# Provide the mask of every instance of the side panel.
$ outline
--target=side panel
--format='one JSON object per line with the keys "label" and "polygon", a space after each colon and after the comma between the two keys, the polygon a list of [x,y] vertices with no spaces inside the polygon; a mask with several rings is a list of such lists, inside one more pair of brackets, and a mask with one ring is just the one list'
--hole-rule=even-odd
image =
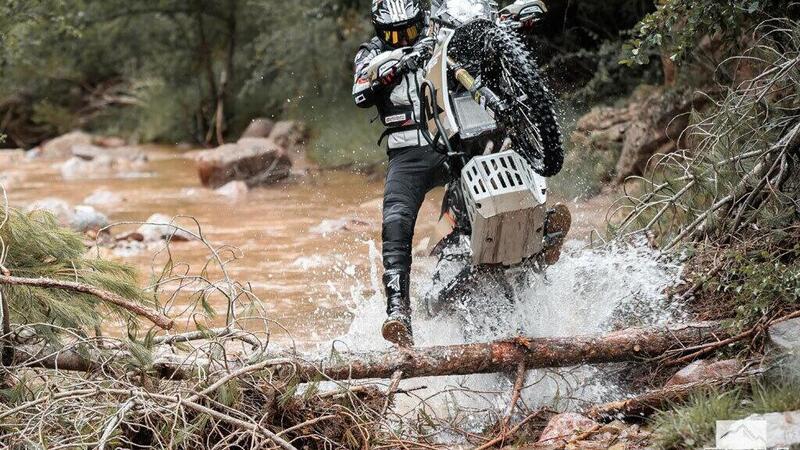
{"label": "side panel", "polygon": [[[450,102],[449,93],[447,87],[447,48],[453,35],[453,30],[441,29],[439,39],[440,45],[438,45],[432,58],[427,68],[427,79],[432,82],[437,91],[437,103],[443,110],[439,115],[439,119],[445,128],[449,137],[451,137],[459,131],[455,119]],[[438,131],[435,123],[432,118],[428,123],[429,132],[434,136]]]}

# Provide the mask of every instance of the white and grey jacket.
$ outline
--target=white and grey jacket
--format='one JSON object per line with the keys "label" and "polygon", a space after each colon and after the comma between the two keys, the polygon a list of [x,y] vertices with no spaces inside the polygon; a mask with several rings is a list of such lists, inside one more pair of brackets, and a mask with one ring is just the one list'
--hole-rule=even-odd
{"label": "white and grey jacket", "polygon": [[353,91],[353,96],[355,104],[362,108],[376,107],[382,122],[387,129],[382,137],[388,137],[387,145],[389,150],[425,145],[419,126],[420,109],[419,88],[424,78],[424,70],[420,69],[415,72],[407,72],[398,74],[398,80],[389,86],[381,86],[373,87],[367,73],[367,68],[373,59],[382,53],[391,49],[384,47],[383,43],[376,37],[360,46],[355,59],[355,73]]}

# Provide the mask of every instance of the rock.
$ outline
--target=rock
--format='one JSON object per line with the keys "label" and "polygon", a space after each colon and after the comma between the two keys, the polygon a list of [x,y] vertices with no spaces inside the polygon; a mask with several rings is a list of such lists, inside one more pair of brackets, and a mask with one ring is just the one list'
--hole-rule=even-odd
{"label": "rock", "polygon": [[242,181],[232,181],[215,190],[215,194],[216,193],[223,196],[235,201],[240,199],[246,196],[249,190],[246,183]]}
{"label": "rock", "polygon": [[95,136],[93,140],[96,145],[107,148],[115,148],[122,147],[126,146],[127,142],[123,139],[119,137],[111,136]]}
{"label": "rock", "polygon": [[722,426],[717,427],[716,447],[721,448],[788,448],[800,443],[800,410],[791,412],[778,412],[763,414],[753,414],[742,420],[731,421]]}
{"label": "rock", "polygon": [[241,138],[265,138],[269,137],[276,123],[270,119],[264,118],[257,118],[252,120],[243,133],[242,132]]}
{"label": "rock", "polygon": [[84,199],[82,203],[89,205],[106,205],[120,203],[123,199],[117,194],[108,190],[102,189],[98,189]]}
{"label": "rock", "polygon": [[770,343],[775,347],[783,351],[788,352],[800,353],[800,318],[796,318],[776,323],[770,326],[768,332]]}
{"label": "rock", "polygon": [[81,131],[74,131],[55,138],[43,144],[38,155],[45,158],[69,158],[72,154],[73,147],[77,145],[88,145],[92,144],[92,136]]}
{"label": "rock", "polygon": [[303,122],[297,121],[280,121],[275,124],[269,137],[278,145],[286,149],[291,157],[295,170],[299,172],[305,172],[309,169],[316,167],[307,157],[307,143],[310,137],[309,130]]}
{"label": "rock", "polygon": [[99,157],[88,161],[77,157],[72,157],[60,166],[61,177],[67,180],[75,179],[92,178],[110,176],[114,171],[114,161],[109,157]]}
{"label": "rock", "polygon": [[123,241],[130,241],[143,242],[146,238],[140,233],[136,231],[120,234],[114,237],[114,240],[118,242]]}
{"label": "rock", "polygon": [[57,198],[52,197],[39,200],[29,204],[26,210],[27,212],[38,211],[46,211],[52,213],[62,225],[67,226],[72,223],[74,213],[73,210],[65,200]]}
{"label": "rock", "polygon": [[172,218],[162,214],[152,214],[145,222],[147,222],[140,226],[135,233],[141,234],[143,242],[155,242],[169,238],[173,241],[187,241],[193,239],[193,236],[188,232],[179,229],[175,226]]}
{"label": "rock", "polygon": [[72,217],[69,224],[72,229],[76,231],[85,233],[91,231],[97,232],[109,225],[108,217],[94,209],[92,206],[86,205],[79,205],[74,208]]}
{"label": "rock", "polygon": [[236,144],[228,144],[200,153],[196,159],[199,177],[204,186],[214,188],[220,187],[231,181],[237,180],[244,181],[249,187],[270,184],[288,177],[291,171],[292,162],[287,153],[283,148],[268,140],[259,145],[243,146]]}
{"label": "rock", "polygon": [[110,158],[114,160],[126,160],[143,163],[147,161],[147,157],[140,147],[133,147],[121,146],[113,148],[107,148],[89,144],[90,145],[80,144],[72,147],[72,155],[81,159],[89,161],[104,158]]}
{"label": "rock", "polygon": [[739,372],[742,368],[741,363],[735,359],[729,359],[720,361],[712,362],[705,360],[699,360],[693,362],[679,371],[669,379],[665,385],[666,387],[691,383],[703,381],[714,378],[720,378],[732,376]]}
{"label": "rock", "polygon": [[543,431],[538,441],[539,443],[550,444],[556,444],[562,441],[569,441],[571,436],[577,435],[599,426],[599,424],[585,416],[575,413],[562,413],[552,417]]}
{"label": "rock", "polygon": [[686,129],[689,123],[689,112],[694,108],[701,108],[708,102],[707,98],[697,95],[680,94],[654,87],[642,86],[629,99],[626,105],[618,108],[596,107],[577,121],[576,128],[571,137],[572,143],[589,151],[619,153],[614,165],[616,173],[615,180],[619,184],[629,176],[642,174],[653,155],[672,152],[680,145],[684,144],[682,132]]}

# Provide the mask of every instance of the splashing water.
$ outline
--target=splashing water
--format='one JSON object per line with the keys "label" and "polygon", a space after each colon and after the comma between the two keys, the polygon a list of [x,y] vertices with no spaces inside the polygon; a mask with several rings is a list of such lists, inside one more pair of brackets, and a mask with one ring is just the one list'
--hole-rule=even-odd
{"label": "splashing water", "polygon": [[[515,296],[513,301],[503,297],[505,291],[488,289],[465,301],[450,312],[431,317],[423,313],[417,297],[430,286],[434,271],[456,273],[452,267],[436,267],[435,260],[418,260],[412,282],[417,290],[413,294],[415,345],[426,346],[489,341],[516,336],[551,337],[597,333],[623,326],[651,325],[684,319],[680,309],[669,305],[663,290],[679,281],[680,265],[659,258],[659,253],[645,247],[608,247],[600,249],[586,249],[581,242],[571,241],[566,246],[561,260],[543,273],[526,272],[509,277]],[[461,427],[477,429],[497,420],[508,406],[514,377],[509,373],[450,377],[439,377],[404,380],[399,387],[406,390],[425,389],[414,391],[415,396],[398,398],[398,408],[408,411],[424,409],[429,416],[459,421]],[[599,369],[592,366],[566,369],[535,370],[528,372],[521,400],[530,408],[549,406],[562,410],[574,409],[587,401],[595,402],[626,393]],[[349,305],[353,320],[348,332],[318,350],[329,349],[334,341],[338,350],[361,351],[390,349],[390,345],[380,338],[380,327],[385,317],[385,304],[378,285],[376,263],[378,256],[374,243],[369,243],[372,261],[371,289],[352,289]],[[372,292],[365,297],[358,292]]]}

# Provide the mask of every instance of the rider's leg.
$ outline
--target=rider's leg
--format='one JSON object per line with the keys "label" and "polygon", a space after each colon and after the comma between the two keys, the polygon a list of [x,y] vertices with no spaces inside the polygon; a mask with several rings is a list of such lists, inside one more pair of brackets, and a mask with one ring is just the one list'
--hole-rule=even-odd
{"label": "rider's leg", "polygon": [[416,219],[426,193],[441,181],[441,168],[444,157],[427,147],[413,147],[396,151],[390,157],[385,187],[383,209],[383,261],[385,270],[383,281],[386,289],[388,318],[383,327],[382,331],[384,338],[398,345],[407,346],[413,345],[413,337],[411,327],[411,311],[409,294],[412,241]]}

